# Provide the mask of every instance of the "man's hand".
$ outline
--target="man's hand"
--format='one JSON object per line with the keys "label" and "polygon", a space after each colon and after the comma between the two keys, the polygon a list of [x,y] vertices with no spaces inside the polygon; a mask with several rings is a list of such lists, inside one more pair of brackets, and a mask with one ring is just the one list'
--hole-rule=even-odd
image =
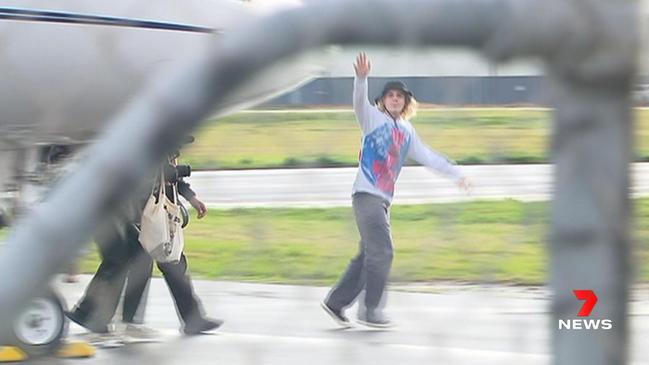
{"label": "man's hand", "polygon": [[354,65],[354,69],[357,77],[360,78],[365,78],[368,76],[371,69],[371,65],[369,60],[364,52],[361,52],[357,57]]}
{"label": "man's hand", "polygon": [[200,219],[204,217],[207,213],[207,208],[203,202],[198,199],[194,195],[189,201],[193,208],[196,209],[197,213],[197,218]]}
{"label": "man's hand", "polygon": [[465,176],[464,176],[460,178],[457,183],[459,187],[463,190],[464,190],[467,195],[470,195],[471,193],[472,188],[470,180]]}

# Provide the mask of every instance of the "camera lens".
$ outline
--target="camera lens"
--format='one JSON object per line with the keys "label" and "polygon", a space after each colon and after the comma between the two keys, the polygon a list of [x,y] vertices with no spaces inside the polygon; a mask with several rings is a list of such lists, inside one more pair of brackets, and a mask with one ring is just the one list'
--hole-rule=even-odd
{"label": "camera lens", "polygon": [[176,172],[177,170],[178,177],[189,177],[191,174],[191,166],[189,165],[177,165],[176,168]]}

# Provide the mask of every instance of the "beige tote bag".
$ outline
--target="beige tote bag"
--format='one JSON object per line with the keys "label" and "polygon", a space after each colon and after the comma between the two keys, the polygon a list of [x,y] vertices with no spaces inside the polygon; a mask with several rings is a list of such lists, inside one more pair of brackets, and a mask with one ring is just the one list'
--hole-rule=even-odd
{"label": "beige tote bag", "polygon": [[[144,248],[155,261],[162,263],[171,263],[179,261],[184,247],[184,239],[183,232],[181,227],[182,221],[181,211],[179,205],[169,199],[165,192],[164,171],[161,176],[160,187],[157,196],[152,193],[149,198],[144,208],[141,221],[141,230],[139,236],[139,241]],[[175,186],[173,188],[173,196],[177,202],[178,198]]]}

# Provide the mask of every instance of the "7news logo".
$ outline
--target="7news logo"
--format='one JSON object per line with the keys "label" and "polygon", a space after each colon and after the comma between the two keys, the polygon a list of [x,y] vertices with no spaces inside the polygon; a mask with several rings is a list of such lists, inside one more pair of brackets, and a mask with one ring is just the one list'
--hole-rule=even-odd
{"label": "7news logo", "polygon": [[[588,330],[595,329],[610,330],[613,326],[612,320],[608,319],[587,319],[568,319],[567,320],[559,319],[559,329],[578,330]],[[572,290],[578,300],[583,300],[584,302],[580,310],[577,315],[579,317],[589,317],[598,300],[596,294],[591,290]]]}

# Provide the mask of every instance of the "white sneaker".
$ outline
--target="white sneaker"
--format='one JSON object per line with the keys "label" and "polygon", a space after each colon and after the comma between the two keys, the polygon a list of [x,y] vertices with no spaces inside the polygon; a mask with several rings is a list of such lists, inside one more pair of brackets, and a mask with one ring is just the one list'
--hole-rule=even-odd
{"label": "white sneaker", "polygon": [[386,329],[394,327],[394,325],[391,320],[387,317],[381,312],[377,310],[371,311],[367,310],[363,315],[359,317],[357,321],[358,323],[366,326],[375,328]]}
{"label": "white sneaker", "polygon": [[132,344],[135,343],[142,343],[161,342],[161,336],[160,332],[152,328],[143,325],[137,324],[128,323],[125,328],[123,332],[124,342]]}
{"label": "white sneaker", "polygon": [[97,333],[89,332],[82,335],[81,338],[84,341],[88,342],[89,344],[98,348],[105,348],[103,349],[112,348],[118,348],[124,346],[124,341],[123,337],[113,332],[103,333]]}

